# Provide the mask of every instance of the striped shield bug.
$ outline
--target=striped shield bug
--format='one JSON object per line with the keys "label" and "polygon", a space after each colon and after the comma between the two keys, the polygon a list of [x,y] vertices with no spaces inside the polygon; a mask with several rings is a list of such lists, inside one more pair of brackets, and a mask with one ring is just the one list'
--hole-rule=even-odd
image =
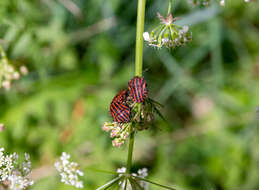
{"label": "striped shield bug", "polygon": [[136,76],[128,82],[128,87],[131,97],[132,98],[134,102],[141,103],[139,102],[144,102],[147,96],[148,91],[147,90],[147,86],[146,82],[143,77],[140,77]]}
{"label": "striped shield bug", "polygon": [[120,91],[113,99],[112,102],[121,102],[125,103],[127,99],[128,95],[128,91],[124,89],[125,90]]}
{"label": "striped shield bug", "polygon": [[130,109],[128,105],[126,103],[126,99],[127,101],[128,94],[127,90],[123,90],[115,96],[112,101],[110,105],[110,113],[114,120],[115,121],[119,123],[126,123],[130,121]]}

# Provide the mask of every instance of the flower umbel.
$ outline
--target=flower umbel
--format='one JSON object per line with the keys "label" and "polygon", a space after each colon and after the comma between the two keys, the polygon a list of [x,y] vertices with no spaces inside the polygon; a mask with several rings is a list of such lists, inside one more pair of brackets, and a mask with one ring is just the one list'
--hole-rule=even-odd
{"label": "flower umbel", "polygon": [[79,176],[83,176],[83,172],[80,170],[79,169],[79,165],[76,163],[69,160],[70,159],[70,155],[64,152],[63,152],[61,156],[59,161],[55,163],[55,166],[59,173],[61,177],[61,182],[65,183],[65,184],[74,186],[77,188],[83,188],[83,182],[79,180]]}
{"label": "flower umbel", "polygon": [[119,147],[125,143],[125,141],[128,137],[130,132],[131,124],[132,123],[125,123],[109,122],[105,122],[102,127],[102,131],[103,130],[107,132],[110,132],[110,137],[114,139],[112,142],[113,146],[115,147]]}
{"label": "flower umbel", "polygon": [[4,148],[0,148],[0,182],[5,186],[12,190],[22,190],[27,188],[33,184],[33,182],[31,179],[27,178],[31,171],[31,164],[29,155],[25,153],[25,160],[22,164],[18,164],[18,155],[15,153],[7,155],[4,154]]}
{"label": "flower umbel", "polygon": [[148,42],[150,46],[160,48],[164,46],[168,48],[174,48],[185,45],[188,42],[192,40],[192,34],[189,30],[189,26],[185,26],[181,27],[173,23],[179,18],[175,18],[170,14],[169,13],[165,19],[160,13],[157,13],[158,17],[159,18],[161,23],[159,26],[152,30],[150,34],[148,32],[144,32],[143,35],[144,40]]}

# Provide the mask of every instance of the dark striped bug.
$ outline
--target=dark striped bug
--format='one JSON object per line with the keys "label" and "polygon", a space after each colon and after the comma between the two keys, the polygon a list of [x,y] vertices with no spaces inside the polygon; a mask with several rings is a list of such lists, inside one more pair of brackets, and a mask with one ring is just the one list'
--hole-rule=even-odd
{"label": "dark striped bug", "polygon": [[126,103],[126,99],[127,101],[128,94],[127,90],[123,90],[115,96],[112,101],[110,105],[110,113],[114,120],[115,121],[119,123],[126,123],[130,121],[130,109],[128,105]]}
{"label": "dark striped bug", "polygon": [[140,77],[136,76],[128,82],[128,87],[131,97],[132,98],[134,102],[141,103],[139,102],[144,102],[147,96],[148,91],[147,90],[147,86],[146,82],[143,77]]}
{"label": "dark striped bug", "polygon": [[121,102],[126,103],[126,102],[128,95],[128,91],[124,89],[125,90],[120,91],[113,99],[112,102]]}

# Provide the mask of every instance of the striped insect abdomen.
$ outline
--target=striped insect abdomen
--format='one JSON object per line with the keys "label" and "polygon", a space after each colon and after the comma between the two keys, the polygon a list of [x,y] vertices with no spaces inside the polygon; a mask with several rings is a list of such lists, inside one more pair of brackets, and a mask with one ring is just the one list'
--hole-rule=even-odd
{"label": "striped insect abdomen", "polygon": [[146,82],[143,77],[139,77],[137,76],[135,77],[128,82],[128,86],[130,94],[133,100],[134,101],[139,103],[140,102],[144,102],[146,98],[148,92],[147,90],[147,86]]}
{"label": "striped insect abdomen", "polygon": [[127,106],[123,104],[118,104],[120,103],[113,102],[111,105],[111,112],[112,116],[116,122],[121,123],[125,123],[130,121],[130,108]]}
{"label": "striped insect abdomen", "polygon": [[127,90],[122,90],[121,92],[114,97],[110,105],[110,113],[114,120],[115,121],[119,123],[125,123],[130,121],[130,109],[126,103],[127,97],[128,95]]}

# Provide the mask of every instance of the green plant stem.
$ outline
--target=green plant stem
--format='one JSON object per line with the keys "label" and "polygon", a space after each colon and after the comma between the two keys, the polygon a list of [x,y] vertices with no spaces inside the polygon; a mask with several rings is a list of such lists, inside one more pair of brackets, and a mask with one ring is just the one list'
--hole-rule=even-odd
{"label": "green plant stem", "polygon": [[138,4],[137,21],[136,39],[136,50],[135,67],[135,75],[138,76],[142,76],[143,60],[143,38],[144,26],[145,12],[145,8],[146,0],[138,0]]}
{"label": "green plant stem", "polygon": [[[144,28],[145,10],[146,0],[138,0],[137,20],[136,39],[136,51],[135,70],[135,76],[142,76],[143,60],[143,36]],[[135,130],[132,130],[132,126],[133,127],[131,124],[130,132],[129,147],[128,152],[128,156],[126,173],[129,174],[130,174],[130,172],[132,164],[132,160],[134,145]]]}
{"label": "green plant stem", "polygon": [[130,130],[131,131],[130,134],[129,144],[128,155],[127,165],[126,172],[128,174],[130,174],[130,172],[132,164],[132,158],[133,154],[134,144],[135,131],[132,131],[132,127]]}
{"label": "green plant stem", "polygon": [[169,0],[168,11],[167,15],[168,13],[168,16],[171,12],[172,2],[172,0]]}

